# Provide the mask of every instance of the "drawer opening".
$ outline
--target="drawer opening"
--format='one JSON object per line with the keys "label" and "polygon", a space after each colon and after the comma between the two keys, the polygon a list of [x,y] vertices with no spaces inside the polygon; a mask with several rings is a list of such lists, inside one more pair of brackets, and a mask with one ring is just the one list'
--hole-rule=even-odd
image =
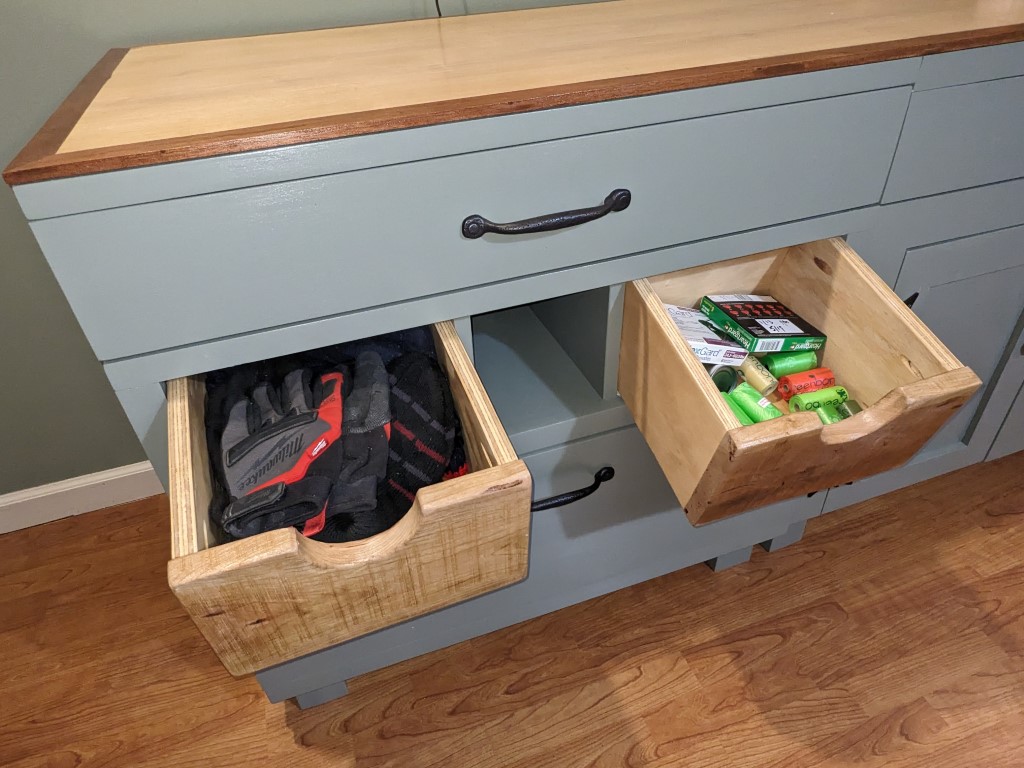
{"label": "drawer opening", "polygon": [[[524,455],[632,424],[632,418],[622,401],[615,393],[615,367],[609,373],[611,396],[603,397],[598,387],[605,363],[606,335],[613,326],[615,358],[618,354],[619,324],[609,319],[609,313],[599,311],[604,299],[598,296],[575,294],[554,300],[514,307],[473,317],[473,344],[477,369],[518,453]],[[577,328],[573,341],[566,338],[572,331],[571,325]],[[562,327],[551,329],[556,319]]]}
{"label": "drawer opening", "polygon": [[[785,248],[636,281],[627,287],[619,375],[622,394],[692,522],[701,523],[874,474],[904,463],[980,385],[976,376],[959,362],[843,240],[834,239]],[[704,294],[748,293],[773,295],[828,336],[821,362],[865,409],[860,414],[826,427],[813,412],[788,413],[779,419],[742,427],[664,310],[663,302],[694,308]]]}
{"label": "drawer opening", "polygon": [[202,376],[177,379],[167,383],[169,436],[172,555],[168,571],[170,586],[229,670],[236,675],[250,673],[521,580],[526,574],[532,484],[528,470],[516,454],[452,322],[432,326],[437,357],[447,375],[462,426],[470,473],[419,489],[409,512],[389,530],[358,542],[328,543],[309,539],[290,527],[220,544],[208,515],[213,489],[205,432],[205,384]]}

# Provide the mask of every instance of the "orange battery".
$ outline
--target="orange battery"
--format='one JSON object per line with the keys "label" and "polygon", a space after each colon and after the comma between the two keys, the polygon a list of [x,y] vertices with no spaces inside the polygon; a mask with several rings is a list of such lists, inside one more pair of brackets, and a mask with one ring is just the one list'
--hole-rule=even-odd
{"label": "orange battery", "polygon": [[778,393],[787,401],[795,395],[811,392],[830,387],[835,386],[836,382],[834,374],[829,368],[821,367],[807,371],[779,377]]}

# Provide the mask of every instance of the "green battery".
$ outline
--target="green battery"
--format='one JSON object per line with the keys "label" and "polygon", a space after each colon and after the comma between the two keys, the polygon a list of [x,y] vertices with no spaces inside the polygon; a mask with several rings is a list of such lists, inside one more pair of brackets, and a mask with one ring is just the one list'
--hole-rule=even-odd
{"label": "green battery", "polygon": [[837,405],[837,410],[844,419],[852,416],[862,411],[863,409],[857,401],[853,400],[848,400]]}
{"label": "green battery", "polygon": [[826,404],[814,409],[823,424],[830,424],[839,422],[844,418],[835,405]]}
{"label": "green battery", "polygon": [[761,363],[777,378],[818,368],[817,353],[812,350],[807,351],[774,353],[765,355],[761,358]]}
{"label": "green battery", "polygon": [[747,382],[742,382],[728,395],[746,414],[753,422],[758,423],[781,417],[783,414],[779,409]]}
{"label": "green battery", "polygon": [[732,411],[741,424],[745,426],[750,425],[754,423],[732,398],[725,392],[720,392],[723,398],[729,406]]}
{"label": "green battery", "polygon": [[848,400],[848,394],[846,389],[840,385],[811,392],[794,395],[789,401],[789,406],[792,411],[807,411],[817,409],[826,404],[836,406]]}

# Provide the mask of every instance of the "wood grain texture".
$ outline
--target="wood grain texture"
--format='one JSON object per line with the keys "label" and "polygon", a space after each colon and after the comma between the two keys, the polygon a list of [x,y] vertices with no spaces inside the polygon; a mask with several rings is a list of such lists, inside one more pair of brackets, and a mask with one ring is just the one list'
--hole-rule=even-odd
{"label": "wood grain texture", "polygon": [[435,19],[257,37],[140,47],[131,50],[56,152],[10,164],[4,176],[13,184],[483,117],[567,106],[1024,40],[1024,0],[906,0],[898,4],[872,0],[821,3],[805,0],[621,0],[609,3]]}
{"label": "wood grain texture", "polygon": [[[619,377],[621,393],[692,523],[702,524],[774,502],[866,477],[905,463],[980,386],[977,376],[958,361],[940,341],[843,240],[832,239],[699,267],[634,283],[625,295]],[[749,293],[774,295],[829,336],[822,361],[865,409],[862,413],[834,425],[823,425],[814,412],[790,413],[770,422],[741,427],[665,312],[663,302],[692,307],[707,293]]]}
{"label": "wood grain texture", "polygon": [[699,565],[352,680],[350,696],[308,711],[265,702],[254,679],[231,679],[165,586],[162,563],[168,544],[166,496],[0,536],[0,635],[5,647],[0,764],[21,768],[44,765],[119,768],[287,766],[535,768],[686,766],[742,768],[809,768],[856,765],[868,768],[1019,767],[1024,726],[1024,522],[1023,453],[812,520],[803,541],[775,553],[756,550],[750,562],[718,575]]}
{"label": "wood grain texture", "polygon": [[439,360],[447,375],[458,412],[465,415],[462,421],[466,449],[472,468],[479,470],[516,462],[518,457],[456,329],[453,321],[445,321],[432,326],[435,348],[439,350]]}
{"label": "wood grain texture", "polygon": [[618,376],[618,390],[684,509],[704,473],[713,461],[717,447],[730,430],[740,429],[740,423],[722,398],[703,366],[689,348],[662,305],[662,299],[646,279],[625,284]]}
{"label": "wood grain texture", "polygon": [[[12,160],[4,174],[5,181],[9,170],[21,168],[30,168],[40,164],[48,164],[50,158],[56,154],[82,116],[128,52],[128,48],[115,48],[107,52],[85,76],[34,136]],[[8,179],[8,183],[16,183]]]}
{"label": "wood grain texture", "polygon": [[171,512],[171,558],[176,559],[207,549],[214,541],[208,510],[213,491],[205,425],[206,387],[201,377],[174,379],[166,384],[168,426],[169,444],[169,466],[180,469],[188,467],[190,471],[170,471],[168,492]]}
{"label": "wood grain texture", "polygon": [[232,675],[247,674],[519,581],[527,574],[532,477],[513,449],[451,322],[434,326],[438,356],[451,378],[454,399],[463,422],[472,473],[419,490],[410,511],[390,530],[359,542],[328,544],[304,538],[292,527],[217,546],[209,546],[207,511],[210,499],[209,461],[205,447],[204,406],[205,389],[200,378],[180,379],[168,384],[169,449],[171,486],[172,557],[167,570],[171,588]]}

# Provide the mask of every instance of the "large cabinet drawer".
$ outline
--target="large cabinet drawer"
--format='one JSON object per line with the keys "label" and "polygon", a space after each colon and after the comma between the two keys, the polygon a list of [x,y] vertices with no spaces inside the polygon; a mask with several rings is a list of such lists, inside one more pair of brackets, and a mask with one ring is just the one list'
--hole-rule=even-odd
{"label": "large cabinet drawer", "polygon": [[883,200],[888,203],[998,182],[1024,176],[1024,76],[916,92],[912,96]]}
{"label": "large cabinet drawer", "polygon": [[[33,229],[97,356],[104,361],[574,266],[646,250],[873,204],[880,199],[909,95],[909,88],[896,88],[635,128],[37,221]],[[632,192],[630,207],[583,225],[539,235],[463,237],[462,222],[475,213],[500,223],[598,205],[618,187]]]}
{"label": "large cabinet drawer", "polygon": [[990,460],[1001,458],[1015,452],[1024,450],[1024,394],[1019,393],[1014,403],[1011,407],[987,457]]}
{"label": "large cabinet drawer", "polygon": [[291,527],[216,546],[208,515],[211,481],[204,426],[205,387],[200,376],[168,382],[172,556],[168,570],[170,586],[229,671],[237,676],[262,669],[516,582],[526,577],[532,488],[530,474],[512,447],[451,322],[433,327],[438,356],[447,373],[462,422],[471,473],[420,490],[410,511],[390,530],[358,542],[328,544],[305,538]]}
{"label": "large cabinet drawer", "polygon": [[[961,364],[846,243],[839,239],[812,243],[690,269],[632,283],[626,286],[618,388],[692,523],[704,523],[759,506],[878,473],[907,461],[980,386],[977,376]],[[741,426],[665,311],[663,302],[692,307],[709,293],[773,294],[829,336],[822,362],[864,407],[864,411],[839,423],[823,425],[814,412],[797,412],[751,426]]]}

